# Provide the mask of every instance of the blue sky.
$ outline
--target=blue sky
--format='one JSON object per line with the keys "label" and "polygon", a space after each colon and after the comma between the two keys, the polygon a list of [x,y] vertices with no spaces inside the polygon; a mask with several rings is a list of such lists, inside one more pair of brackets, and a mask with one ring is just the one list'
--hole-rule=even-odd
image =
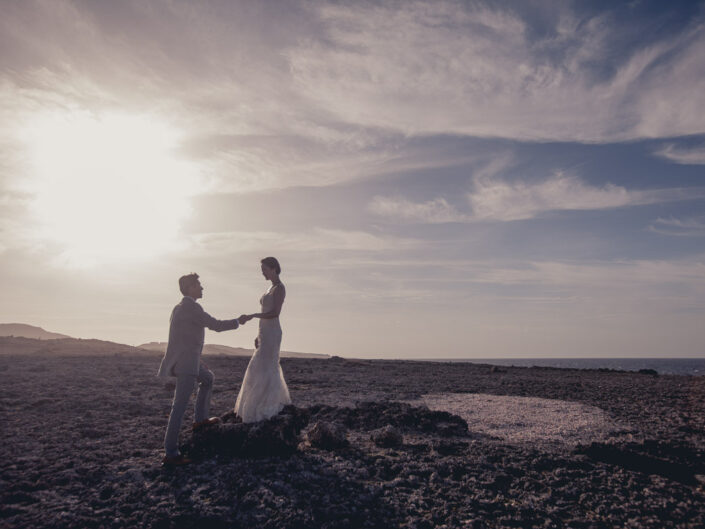
{"label": "blue sky", "polygon": [[[281,260],[289,293],[283,317],[284,349],[367,357],[705,356],[705,2],[286,2],[57,2],[10,3],[0,23],[0,279],[9,301],[0,310],[0,321],[33,323],[55,331],[134,344],[166,338],[169,309],[178,299],[177,276],[197,270],[206,288],[203,306],[218,318],[254,311],[266,285],[258,273],[259,259],[272,254]],[[211,342],[247,346],[257,333],[252,325],[233,333],[207,336]]]}

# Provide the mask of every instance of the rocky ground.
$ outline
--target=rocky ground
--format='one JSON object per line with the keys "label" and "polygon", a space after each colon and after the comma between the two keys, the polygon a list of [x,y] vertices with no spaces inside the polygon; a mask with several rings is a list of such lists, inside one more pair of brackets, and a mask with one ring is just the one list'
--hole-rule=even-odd
{"label": "rocky ground", "polygon": [[[3,423],[0,450],[0,528],[214,527],[270,528],[437,527],[705,527],[705,494],[701,482],[705,469],[705,377],[656,376],[622,372],[519,368],[491,369],[488,365],[379,361],[285,359],[281,362],[295,403],[271,421],[245,426],[230,414],[248,359],[217,356],[205,359],[216,375],[212,413],[223,416],[223,424],[191,436],[192,410],[188,410],[182,435],[183,449],[196,460],[189,468],[162,469],[162,441],[174,385],[154,377],[160,356],[118,352],[114,354],[67,356],[45,353],[0,355],[0,419]],[[423,395],[450,392],[566,400],[602,409],[619,428],[600,441],[579,445],[551,445],[514,442],[484,432],[456,415],[416,405]]]}

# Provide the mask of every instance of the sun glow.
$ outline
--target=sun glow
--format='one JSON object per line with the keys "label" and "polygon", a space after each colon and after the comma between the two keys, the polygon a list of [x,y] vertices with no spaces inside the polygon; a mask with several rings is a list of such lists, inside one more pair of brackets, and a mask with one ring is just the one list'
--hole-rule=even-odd
{"label": "sun glow", "polygon": [[32,211],[39,224],[39,238],[58,244],[67,263],[78,266],[90,266],[116,261],[146,260],[175,247],[180,226],[190,213],[189,199],[197,190],[196,172],[186,161],[178,159],[173,152],[179,138],[175,130],[150,118],[115,114],[101,116],[77,112],[44,116],[31,124],[26,132],[33,170],[29,183],[29,190],[34,196]]}

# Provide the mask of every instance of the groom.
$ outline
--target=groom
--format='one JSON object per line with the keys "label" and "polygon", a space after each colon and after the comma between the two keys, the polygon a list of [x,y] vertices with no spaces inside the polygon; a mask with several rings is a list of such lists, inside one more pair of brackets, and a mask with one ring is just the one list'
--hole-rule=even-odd
{"label": "groom", "polygon": [[198,382],[198,393],[195,407],[194,430],[217,423],[218,417],[208,418],[214,375],[200,359],[204,343],[205,327],[218,332],[238,328],[239,324],[244,324],[246,320],[242,315],[239,319],[225,320],[218,320],[208,315],[196,300],[202,298],[203,288],[197,274],[193,273],[179,278],[179,287],[184,297],[180,303],[174,307],[171,315],[168,345],[158,372],[159,377],[176,377],[176,384],[173,402],[165,437],[165,455],[163,465],[183,465],[192,462],[178,452],[178,437],[184,413],[197,380]]}

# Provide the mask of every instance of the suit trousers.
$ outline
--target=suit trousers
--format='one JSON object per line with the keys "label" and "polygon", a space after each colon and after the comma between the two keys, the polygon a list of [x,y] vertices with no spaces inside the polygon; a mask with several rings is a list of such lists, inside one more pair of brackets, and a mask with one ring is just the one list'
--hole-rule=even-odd
{"label": "suit trousers", "polygon": [[209,417],[210,402],[214,379],[214,374],[201,363],[199,367],[198,375],[177,375],[173,402],[165,437],[165,452],[168,457],[174,457],[179,455],[178,444],[178,438],[184,414],[195,385],[198,380],[198,392],[195,405],[194,422],[201,422]]}

